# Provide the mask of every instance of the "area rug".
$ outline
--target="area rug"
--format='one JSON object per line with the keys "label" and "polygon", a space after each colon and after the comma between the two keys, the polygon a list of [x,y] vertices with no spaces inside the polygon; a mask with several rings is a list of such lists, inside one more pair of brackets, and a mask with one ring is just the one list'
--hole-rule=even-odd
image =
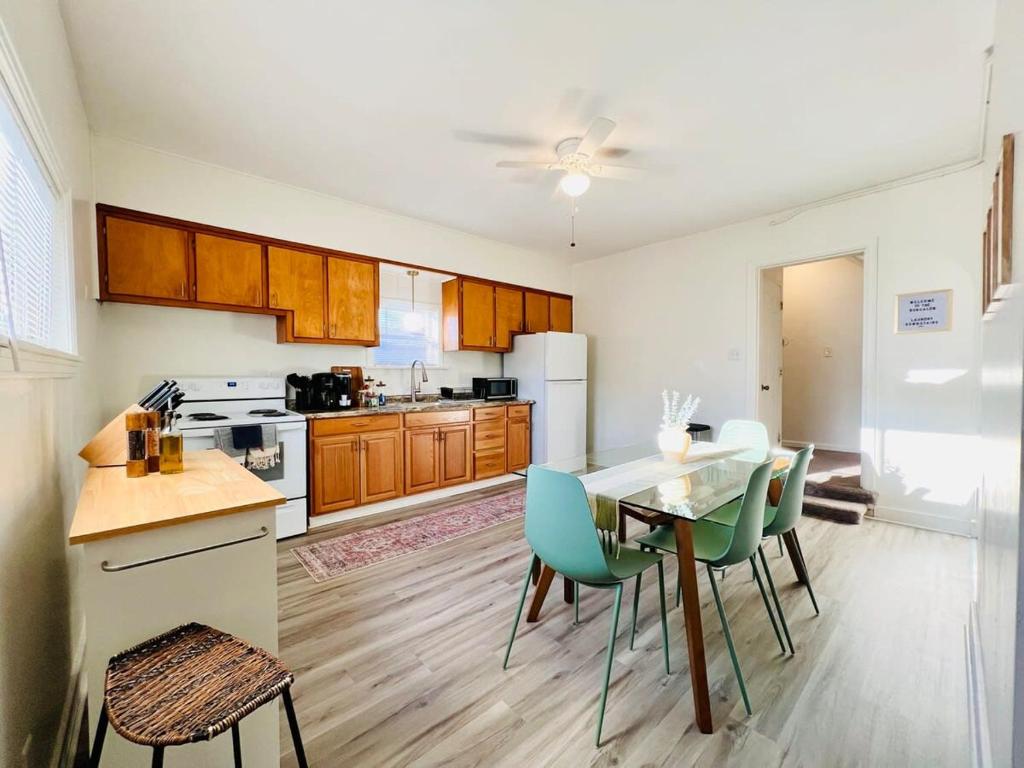
{"label": "area rug", "polygon": [[336,537],[290,550],[317,584],[362,568],[435,546],[523,516],[524,492],[521,488],[492,497],[464,503],[423,515]]}

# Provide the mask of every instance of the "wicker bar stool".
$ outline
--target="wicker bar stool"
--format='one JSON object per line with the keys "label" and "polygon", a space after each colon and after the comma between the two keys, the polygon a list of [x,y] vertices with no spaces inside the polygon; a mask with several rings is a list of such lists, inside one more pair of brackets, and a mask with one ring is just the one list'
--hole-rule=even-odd
{"label": "wicker bar stool", "polygon": [[279,695],[283,698],[299,767],[308,768],[289,690],[294,678],[278,659],[270,654],[231,635],[198,623],[190,623],[153,638],[113,657],[107,667],[103,707],[100,713],[90,764],[94,768],[99,765],[108,722],[127,741],[153,748],[152,767],[162,767],[164,748],[210,740],[231,728],[235,767],[241,767],[239,721]]}

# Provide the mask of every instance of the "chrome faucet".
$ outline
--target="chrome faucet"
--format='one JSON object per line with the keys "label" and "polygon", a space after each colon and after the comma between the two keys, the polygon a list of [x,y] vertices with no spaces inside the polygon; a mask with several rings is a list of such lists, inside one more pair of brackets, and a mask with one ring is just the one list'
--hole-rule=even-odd
{"label": "chrome faucet", "polygon": [[411,366],[411,374],[410,397],[411,402],[413,403],[417,402],[416,396],[420,389],[417,385],[416,380],[416,365],[419,364],[421,369],[421,382],[425,382],[429,381],[424,363],[420,360],[414,360]]}

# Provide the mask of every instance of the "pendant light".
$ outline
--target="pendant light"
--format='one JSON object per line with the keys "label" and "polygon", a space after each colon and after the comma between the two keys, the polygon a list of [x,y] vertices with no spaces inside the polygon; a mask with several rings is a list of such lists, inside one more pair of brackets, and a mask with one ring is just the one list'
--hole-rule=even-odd
{"label": "pendant light", "polygon": [[418,270],[410,269],[405,272],[410,277],[411,287],[411,308],[410,312],[406,313],[403,318],[403,330],[410,332],[422,332],[425,323],[421,314],[416,311],[415,296],[415,279],[420,274]]}

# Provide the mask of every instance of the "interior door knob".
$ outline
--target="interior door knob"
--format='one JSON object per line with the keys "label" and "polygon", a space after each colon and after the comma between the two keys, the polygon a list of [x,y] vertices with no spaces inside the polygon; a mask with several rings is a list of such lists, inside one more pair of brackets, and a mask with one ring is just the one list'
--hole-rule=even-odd
{"label": "interior door knob", "polygon": [[770,386],[768,385],[762,384],[761,386],[761,390],[764,391],[768,391],[770,390]]}

